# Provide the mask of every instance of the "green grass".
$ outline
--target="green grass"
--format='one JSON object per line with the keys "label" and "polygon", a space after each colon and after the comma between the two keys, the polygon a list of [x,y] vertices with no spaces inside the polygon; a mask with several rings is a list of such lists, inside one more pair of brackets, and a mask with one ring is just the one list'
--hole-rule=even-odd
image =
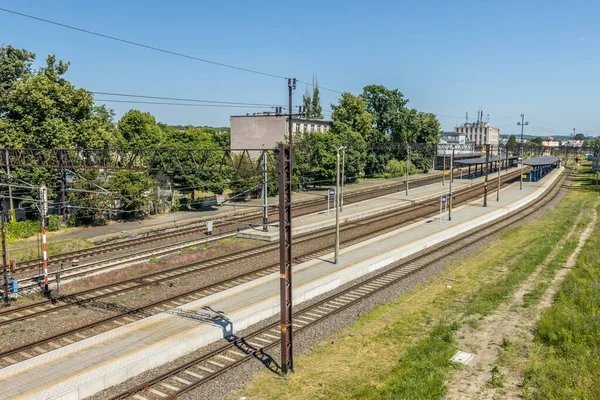
{"label": "green grass", "polygon": [[[79,238],[73,238],[71,239],[66,239],[48,240],[47,247],[48,255],[49,257],[67,252],[75,251],[88,248],[93,247],[93,244],[87,240]],[[8,258],[20,261],[34,259],[41,257],[41,247],[39,243],[35,242],[30,244],[14,245],[9,244],[7,248]]]}
{"label": "green grass", "polygon": [[[473,294],[471,301],[467,303],[464,312],[465,316],[476,315],[488,315],[510,296],[514,291],[536,268],[547,256],[566,233],[575,220],[583,199],[574,199],[572,195],[569,201],[562,202],[553,213],[555,218],[546,218],[529,225],[510,230],[504,237],[520,237],[525,238],[513,248],[506,249],[509,253],[503,262],[498,264],[504,272],[501,278],[490,281]],[[535,235],[526,236],[525,231],[535,232]]]}
{"label": "green grass", "polygon": [[354,395],[353,398],[360,399],[440,399],[446,392],[444,383],[450,370],[457,367],[451,364],[450,359],[456,351],[457,345],[452,332],[459,327],[456,323],[450,324],[438,323],[425,339],[408,349],[385,379],[383,384],[368,386]]}
{"label": "green grass", "polygon": [[526,372],[524,394],[527,399],[600,399],[600,224],[598,224],[579,256],[575,266],[564,282],[552,307],[544,313],[537,329],[534,348],[530,355]]}
{"label": "green grass", "polygon": [[[592,218],[588,213],[585,213],[578,223],[573,234],[560,249],[556,255],[541,271],[536,281],[536,285],[534,289],[524,294],[522,307],[526,308],[531,307],[537,304],[551,283],[557,271],[565,265],[569,257],[575,250],[578,244],[579,238]],[[584,205],[588,205],[588,202],[584,202]]]}

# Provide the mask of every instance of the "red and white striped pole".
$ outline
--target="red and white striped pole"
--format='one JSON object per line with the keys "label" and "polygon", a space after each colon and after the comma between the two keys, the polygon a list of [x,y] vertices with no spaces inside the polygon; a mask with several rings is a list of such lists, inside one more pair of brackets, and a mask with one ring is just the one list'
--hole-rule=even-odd
{"label": "red and white striped pole", "polygon": [[46,229],[47,200],[47,191],[45,186],[40,187],[40,194],[41,202],[40,207],[42,222],[41,221],[42,244],[43,275],[44,277],[44,292],[47,293],[48,291],[48,261],[47,252]]}

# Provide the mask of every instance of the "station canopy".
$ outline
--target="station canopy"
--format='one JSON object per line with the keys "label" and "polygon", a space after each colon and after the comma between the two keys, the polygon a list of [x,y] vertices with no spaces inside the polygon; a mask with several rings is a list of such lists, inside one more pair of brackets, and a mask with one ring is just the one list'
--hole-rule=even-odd
{"label": "station canopy", "polygon": [[543,166],[556,165],[560,162],[560,158],[551,156],[540,156],[542,157],[531,158],[533,159],[524,160],[523,164],[525,165],[532,166]]}
{"label": "station canopy", "polygon": [[[459,160],[455,160],[455,164],[458,164],[466,166],[486,164],[486,157],[481,157],[479,158],[463,159]],[[498,161],[503,161],[507,159],[509,160],[515,160],[519,158],[516,156],[510,156],[506,157],[504,154],[500,156],[493,156],[488,159],[490,163]]]}

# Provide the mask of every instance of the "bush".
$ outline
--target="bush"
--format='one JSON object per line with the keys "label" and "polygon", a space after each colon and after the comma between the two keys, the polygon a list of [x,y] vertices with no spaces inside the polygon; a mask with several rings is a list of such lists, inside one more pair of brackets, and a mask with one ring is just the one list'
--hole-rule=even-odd
{"label": "bush", "polygon": [[23,239],[35,235],[41,231],[41,227],[38,221],[27,220],[25,221],[14,221],[14,220],[6,225],[6,233],[9,240]]}
{"label": "bush", "polygon": [[48,221],[47,230],[50,231],[56,231],[60,230],[61,218],[59,215],[52,214],[48,216]]}
{"label": "bush", "polygon": [[175,212],[180,211],[181,207],[181,202],[178,196],[174,196],[172,208],[171,206],[171,212]]}
{"label": "bush", "polygon": [[[7,239],[11,240],[26,239],[41,232],[41,225],[39,220],[33,220],[17,221],[13,220],[6,224],[6,231]],[[58,231],[60,228],[60,216],[56,215],[49,215],[48,220],[47,231]]]}
{"label": "bush", "polygon": [[[390,159],[385,168],[385,177],[388,178],[403,176],[406,174],[406,161],[401,161],[394,159]],[[415,172],[415,167],[413,163],[410,163],[410,168],[409,173],[411,174]]]}

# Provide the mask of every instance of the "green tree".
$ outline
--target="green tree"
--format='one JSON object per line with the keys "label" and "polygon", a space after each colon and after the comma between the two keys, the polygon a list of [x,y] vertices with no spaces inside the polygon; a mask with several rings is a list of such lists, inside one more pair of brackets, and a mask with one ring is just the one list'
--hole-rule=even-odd
{"label": "green tree", "polygon": [[155,117],[149,113],[133,109],[124,114],[118,123],[118,129],[124,141],[124,145],[130,148],[146,148],[157,147],[163,139],[162,131],[156,122]]}
{"label": "green tree", "polygon": [[310,114],[307,114],[312,118],[323,118],[322,111],[322,107],[320,103],[320,98],[319,91],[318,82],[319,81],[313,80],[313,88],[312,103],[310,109]]}
{"label": "green tree", "polygon": [[361,95],[367,104],[367,109],[373,116],[373,129],[366,140],[369,145],[380,150],[368,154],[365,170],[366,175],[375,175],[383,173],[388,161],[393,155],[402,156],[396,152],[383,150],[391,141],[403,148],[416,137],[414,119],[417,114],[415,110],[410,110],[406,108],[408,101],[398,89],[390,90],[381,85],[369,85],[364,88]]}
{"label": "green tree", "polygon": [[584,134],[582,133],[578,133],[574,136],[574,140],[585,140],[586,138]]}
{"label": "green tree", "polygon": [[102,107],[94,107],[92,95],[83,89],[77,89],[63,77],[68,71],[69,63],[59,60],[53,55],[48,56],[45,65],[34,72],[31,68],[35,55],[24,50],[16,50],[8,47],[0,50],[0,70],[3,80],[0,84],[0,145],[10,147],[54,148],[87,147],[105,147],[113,143],[117,136],[112,124],[110,112]]}
{"label": "green tree", "polygon": [[[85,148],[94,147],[107,148],[115,145],[118,141],[119,135],[112,122],[112,112],[103,106],[94,106],[92,94],[83,89],[77,88],[65,78],[69,68],[69,63],[59,60],[53,55],[48,56],[44,64],[38,68],[34,69],[35,54],[23,49],[19,50],[9,46],[0,48],[0,146],[16,148]],[[61,171],[38,168],[15,168],[11,171],[13,176],[38,186],[47,185],[50,199],[56,199],[57,179]],[[69,201],[79,199],[85,195],[69,193]],[[33,197],[37,198],[37,193],[30,193]]]}
{"label": "green tree", "polygon": [[123,170],[115,172],[110,179],[111,186],[118,194],[118,198],[122,210],[126,212],[125,217],[135,217],[144,215],[146,206],[148,206],[152,188],[153,180],[144,172]]}
{"label": "green tree", "polygon": [[24,49],[16,49],[9,45],[5,47],[0,48],[0,99],[2,99],[10,92],[17,81],[23,80],[31,76],[32,72],[31,66],[35,58],[35,54],[31,53]]}
{"label": "green tree", "polygon": [[309,92],[307,87],[304,94],[303,95],[303,104],[305,111],[305,115],[308,119],[312,114],[312,98]]}
{"label": "green tree", "polygon": [[543,138],[542,138],[538,136],[532,138],[528,141],[532,144],[537,146],[541,146],[543,143]]}
{"label": "green tree", "polygon": [[[226,174],[214,172],[180,172],[176,171],[173,176],[174,183],[179,187],[180,192],[185,193],[191,193],[193,204],[196,190],[210,192],[217,194],[222,194],[226,187],[227,182],[227,178]],[[165,138],[163,146],[169,148],[197,150],[206,149],[216,149],[220,147],[215,138],[211,133],[206,132],[201,128],[189,127],[183,130],[168,127],[165,133]],[[183,167],[194,168],[192,161],[170,160],[166,162],[173,162],[174,166],[183,164]]]}

